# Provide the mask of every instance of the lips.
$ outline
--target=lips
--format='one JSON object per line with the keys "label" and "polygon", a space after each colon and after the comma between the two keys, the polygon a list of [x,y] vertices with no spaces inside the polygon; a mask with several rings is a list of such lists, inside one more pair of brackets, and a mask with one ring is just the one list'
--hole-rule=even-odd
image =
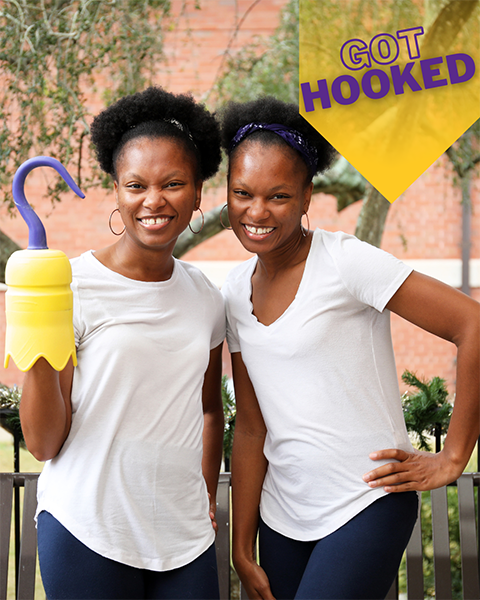
{"label": "lips", "polygon": [[173,218],[171,217],[147,217],[143,218],[138,219],[142,224],[147,226],[156,225],[160,225],[168,222]]}
{"label": "lips", "polygon": [[254,235],[265,235],[270,233],[276,228],[272,227],[261,227],[244,224],[244,228],[250,233]]}

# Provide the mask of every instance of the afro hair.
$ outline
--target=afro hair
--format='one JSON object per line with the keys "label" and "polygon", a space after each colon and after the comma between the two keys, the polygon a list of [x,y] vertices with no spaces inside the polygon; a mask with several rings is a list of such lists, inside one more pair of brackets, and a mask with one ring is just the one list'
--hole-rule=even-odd
{"label": "afro hair", "polygon": [[[335,155],[335,150],[315,128],[308,123],[299,113],[297,105],[283,102],[271,96],[267,96],[244,103],[229,102],[223,111],[222,118],[222,145],[227,153],[230,154],[231,143],[237,132],[243,126],[253,122],[258,123],[279,124],[299,132],[317,151],[318,161],[315,173],[320,173],[329,167]],[[267,130],[256,130],[245,139],[257,139],[270,143],[287,144],[276,134]],[[233,151],[240,146],[241,142]]]}
{"label": "afro hair", "polygon": [[210,178],[217,172],[221,159],[219,126],[214,116],[203,106],[196,103],[192,96],[184,94],[175,95],[159,87],[152,86],[145,90],[122,98],[107,108],[95,117],[91,126],[91,136],[99,166],[107,173],[115,177],[115,161],[126,142],[138,136],[157,137],[171,137],[180,139],[197,157],[200,178],[204,180]]}

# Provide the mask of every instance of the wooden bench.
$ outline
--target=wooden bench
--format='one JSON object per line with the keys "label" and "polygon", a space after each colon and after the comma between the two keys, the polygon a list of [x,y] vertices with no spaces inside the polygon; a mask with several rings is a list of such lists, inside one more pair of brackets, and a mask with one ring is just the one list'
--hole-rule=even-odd
{"label": "wooden bench", "polygon": [[[12,499],[16,488],[24,487],[23,514],[16,599],[21,600],[34,600],[36,554],[36,532],[33,519],[35,511],[37,474],[23,474],[1,473],[0,478],[0,600],[6,599],[9,548],[12,517]],[[462,475],[457,483],[459,514],[463,593],[464,600],[480,600],[478,533],[478,503],[475,499],[475,489],[480,483],[480,473]],[[435,596],[437,600],[448,600],[452,598],[452,585],[450,571],[450,548],[448,524],[447,488],[431,491],[434,564],[435,568]],[[219,527],[216,543],[221,599],[231,598],[230,568],[230,473],[221,473],[219,479],[217,519]],[[421,525],[418,521],[407,549],[406,557],[407,571],[407,600],[424,600],[423,554]],[[392,599],[398,597],[395,584],[386,598]]]}

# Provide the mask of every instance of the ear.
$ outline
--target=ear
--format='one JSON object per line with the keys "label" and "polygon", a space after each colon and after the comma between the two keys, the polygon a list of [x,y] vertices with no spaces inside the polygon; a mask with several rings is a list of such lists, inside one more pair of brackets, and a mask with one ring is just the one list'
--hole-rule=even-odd
{"label": "ear", "polygon": [[116,180],[114,180],[114,193],[116,205],[116,208],[118,208],[118,184]]}
{"label": "ear", "polygon": [[311,202],[311,200],[313,189],[313,181],[309,183],[309,185],[305,188],[304,192],[303,209],[304,213],[307,213]]}
{"label": "ear", "polygon": [[200,206],[201,202],[201,196],[202,192],[203,182],[204,181],[200,180],[196,183],[195,188],[196,197],[195,201],[194,210],[198,210]]}

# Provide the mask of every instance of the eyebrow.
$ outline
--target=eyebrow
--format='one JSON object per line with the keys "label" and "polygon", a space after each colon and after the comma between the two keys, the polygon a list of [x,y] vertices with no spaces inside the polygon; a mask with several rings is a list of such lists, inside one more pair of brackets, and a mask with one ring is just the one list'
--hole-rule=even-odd
{"label": "eyebrow", "polygon": [[[287,183],[283,183],[281,184],[276,186],[269,189],[268,192],[272,193],[276,191],[283,190],[286,188],[290,191],[294,186],[291,185]],[[238,186],[246,188],[247,188],[251,187],[246,183],[242,181],[238,180],[234,181],[231,181],[231,185],[234,186]]]}
{"label": "eyebrow", "polygon": [[[187,176],[187,172],[180,169],[176,170],[166,174],[163,178],[169,178],[177,176],[183,176],[183,177]],[[134,172],[126,172],[123,177],[128,179],[131,178],[143,179],[144,176]]]}

